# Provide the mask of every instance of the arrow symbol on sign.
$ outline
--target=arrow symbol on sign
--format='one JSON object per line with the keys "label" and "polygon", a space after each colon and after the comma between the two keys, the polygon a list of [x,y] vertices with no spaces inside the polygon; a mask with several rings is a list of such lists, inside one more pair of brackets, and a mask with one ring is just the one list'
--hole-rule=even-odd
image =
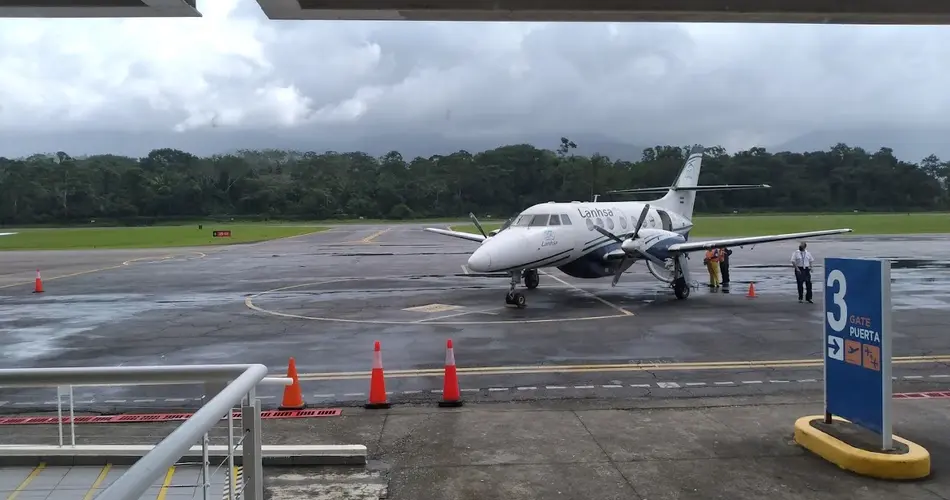
{"label": "arrow symbol on sign", "polygon": [[831,349],[833,354],[837,354],[841,348],[840,344],[838,344],[837,339],[834,339],[827,347]]}

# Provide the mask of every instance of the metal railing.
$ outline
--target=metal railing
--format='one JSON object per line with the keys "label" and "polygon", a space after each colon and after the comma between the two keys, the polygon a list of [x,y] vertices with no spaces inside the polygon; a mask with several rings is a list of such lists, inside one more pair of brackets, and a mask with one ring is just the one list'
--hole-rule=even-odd
{"label": "metal railing", "polygon": [[[241,493],[246,500],[263,500],[263,490],[261,424],[260,405],[256,397],[256,387],[263,383],[291,384],[292,379],[284,377],[267,377],[268,368],[261,364],[231,364],[227,365],[195,365],[6,369],[0,370],[0,387],[57,387],[60,447],[64,446],[63,441],[62,397],[68,394],[71,432],[71,446],[75,446],[73,386],[112,386],[206,384],[216,384],[221,389],[200,408],[95,498],[103,500],[124,500],[137,499],[200,440],[202,448],[202,483],[203,497],[207,498],[210,483],[209,466],[209,432],[227,413],[228,425],[228,490],[230,499]],[[234,453],[238,445],[243,449],[243,486],[238,490],[233,477]],[[238,443],[234,443],[233,407],[239,403],[241,407],[243,434]]]}

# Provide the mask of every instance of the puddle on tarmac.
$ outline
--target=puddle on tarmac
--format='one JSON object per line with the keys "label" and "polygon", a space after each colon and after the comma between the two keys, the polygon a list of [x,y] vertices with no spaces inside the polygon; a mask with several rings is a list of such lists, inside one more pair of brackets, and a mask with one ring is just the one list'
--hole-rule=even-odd
{"label": "puddle on tarmac", "polygon": [[119,322],[143,313],[156,310],[164,310],[232,303],[243,300],[240,294],[203,294],[158,296],[142,294],[98,294],[94,295],[52,295],[33,300],[16,297],[0,297],[0,333],[4,339],[4,349],[3,364],[16,364],[20,361],[49,355],[59,350],[57,346],[60,340],[112,323]]}

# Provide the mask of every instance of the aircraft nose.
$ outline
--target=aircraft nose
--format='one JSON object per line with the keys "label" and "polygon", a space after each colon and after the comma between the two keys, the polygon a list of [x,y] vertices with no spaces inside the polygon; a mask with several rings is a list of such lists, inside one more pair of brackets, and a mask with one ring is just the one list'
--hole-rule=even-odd
{"label": "aircraft nose", "polygon": [[470,270],[478,272],[486,272],[490,270],[491,266],[491,254],[484,248],[479,248],[470,256],[467,262],[467,266]]}

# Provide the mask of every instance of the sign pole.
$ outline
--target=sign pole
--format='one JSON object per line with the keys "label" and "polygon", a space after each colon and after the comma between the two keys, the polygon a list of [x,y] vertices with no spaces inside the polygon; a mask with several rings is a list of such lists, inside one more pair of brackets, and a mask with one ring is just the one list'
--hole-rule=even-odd
{"label": "sign pole", "polygon": [[892,449],[892,371],[891,366],[892,344],[892,322],[890,288],[890,262],[887,260],[824,258],[823,322],[824,382],[825,424],[832,424],[834,414],[844,418],[852,424],[879,435],[882,450]]}

